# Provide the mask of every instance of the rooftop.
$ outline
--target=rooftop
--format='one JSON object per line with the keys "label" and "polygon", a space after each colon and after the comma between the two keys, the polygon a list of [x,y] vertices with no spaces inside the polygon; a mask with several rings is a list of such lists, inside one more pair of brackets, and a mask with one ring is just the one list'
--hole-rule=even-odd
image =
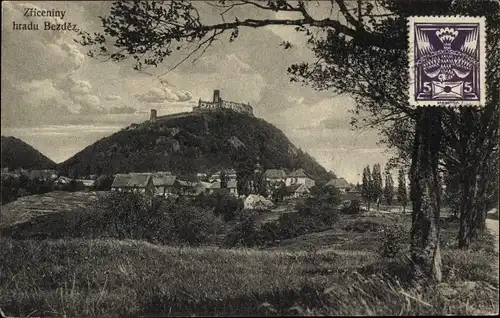
{"label": "rooftop", "polygon": [[305,170],[301,168],[294,171],[289,174],[288,173],[288,177],[306,177],[310,178],[308,174],[304,171]]}
{"label": "rooftop", "polygon": [[343,178],[339,178],[337,179],[333,179],[329,181],[326,185],[327,186],[334,186],[339,189],[345,189],[354,187]]}
{"label": "rooftop", "polygon": [[273,179],[277,179],[286,178],[287,175],[283,169],[269,169],[265,171],[264,175],[266,178]]}
{"label": "rooftop", "polygon": [[112,187],[125,188],[142,188],[146,187],[148,183],[151,178],[150,174],[142,173],[132,173],[130,174],[117,174],[113,180]]}

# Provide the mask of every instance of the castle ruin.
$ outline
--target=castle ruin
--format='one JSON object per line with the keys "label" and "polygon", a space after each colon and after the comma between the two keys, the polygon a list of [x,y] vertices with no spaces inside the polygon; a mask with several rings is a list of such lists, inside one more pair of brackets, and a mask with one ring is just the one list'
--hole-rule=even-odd
{"label": "castle ruin", "polygon": [[242,113],[253,116],[253,108],[249,104],[239,103],[223,100],[221,98],[219,90],[214,90],[213,101],[203,101],[199,98],[198,106],[192,108],[194,112],[201,111],[215,111],[225,109],[229,109],[237,112]]}

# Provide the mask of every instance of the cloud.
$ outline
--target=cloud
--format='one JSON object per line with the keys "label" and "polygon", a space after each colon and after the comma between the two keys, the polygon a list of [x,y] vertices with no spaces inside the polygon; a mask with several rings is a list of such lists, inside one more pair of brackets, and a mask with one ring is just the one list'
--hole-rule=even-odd
{"label": "cloud", "polygon": [[133,95],[138,101],[148,103],[154,103],[177,102],[183,102],[188,101],[192,99],[192,95],[189,91],[183,90],[179,90],[168,87],[162,86],[164,87],[154,87],[145,93],[142,94],[138,93]]}
{"label": "cloud", "polygon": [[[58,75],[64,76],[73,72],[81,67],[85,59],[85,55],[79,51],[73,43],[67,31],[57,32],[40,30],[36,31],[21,31],[6,27],[2,29],[2,60],[3,72],[8,72],[10,78],[14,81],[28,81],[37,79],[52,78]],[[43,9],[38,6],[30,3],[4,2],[2,5],[2,24],[5,26],[11,26],[12,22],[21,23],[37,22],[40,24],[46,21],[56,23],[64,22],[59,18],[47,17],[40,19],[30,18],[23,15],[24,8],[32,8]]]}
{"label": "cloud", "polygon": [[252,68],[250,65],[244,62],[234,53],[219,55],[214,54],[208,55],[203,56],[194,63],[195,67],[194,71],[197,73],[208,73],[219,72],[223,70],[228,73],[235,73],[235,74],[251,72]]}
{"label": "cloud", "polygon": [[78,102],[84,106],[88,109],[96,109],[101,105],[100,100],[96,95],[90,94],[85,94],[83,95],[75,95],[74,94],[73,99]]}
{"label": "cloud", "polygon": [[112,101],[121,100],[121,97],[117,95],[107,95],[105,98],[105,100],[110,101]]}
{"label": "cloud", "polygon": [[112,114],[132,114],[136,112],[136,109],[132,107],[122,106],[124,107],[113,107],[109,109],[109,113]]}
{"label": "cloud", "polygon": [[[87,81],[80,79],[73,79],[75,72],[81,69],[85,61],[85,56],[72,42],[72,34],[65,31],[60,32],[39,30],[31,31],[18,31],[3,27],[2,42],[2,82],[9,82],[8,89],[2,88],[2,96],[11,102],[4,108],[19,108],[14,111],[8,109],[7,116],[2,116],[2,121],[10,121],[14,123],[41,123],[58,115],[99,113],[103,111],[98,96],[92,92],[92,85]],[[25,8],[48,9],[31,3],[3,2],[2,7],[3,25],[11,25],[13,21],[17,23],[37,23],[42,27],[43,22],[62,23],[62,19],[49,17],[39,18],[32,18],[24,17],[23,13]],[[15,118],[21,114],[22,118]]]}
{"label": "cloud", "polygon": [[72,86],[71,91],[72,93],[81,94],[88,94],[90,93],[92,89],[92,86],[88,81],[78,80],[76,82],[75,80],[73,87]]}

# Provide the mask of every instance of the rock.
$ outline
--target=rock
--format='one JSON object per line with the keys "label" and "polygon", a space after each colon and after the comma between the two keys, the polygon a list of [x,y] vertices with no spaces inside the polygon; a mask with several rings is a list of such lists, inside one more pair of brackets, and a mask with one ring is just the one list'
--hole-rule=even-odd
{"label": "rock", "polygon": [[438,285],[437,288],[442,295],[446,297],[452,297],[459,293],[458,292],[458,291],[450,286],[450,285],[446,283],[442,283]]}
{"label": "rock", "polygon": [[168,149],[167,154],[171,151],[174,152],[178,152],[180,149],[180,143],[176,140],[172,138],[164,136],[161,136],[157,138],[155,142],[156,146],[164,146]]}
{"label": "rock", "polygon": [[264,302],[264,303],[260,305],[260,310],[261,308],[264,312],[271,313],[277,313],[277,311],[270,303],[266,302]]}
{"label": "rock", "polygon": [[238,149],[238,148],[242,147],[246,147],[246,145],[242,142],[235,136],[232,136],[232,137],[228,139],[228,142],[232,144],[234,148]]}
{"label": "rock", "polygon": [[467,281],[463,283],[461,287],[462,291],[467,293],[472,291],[478,287],[478,283],[473,281]]}

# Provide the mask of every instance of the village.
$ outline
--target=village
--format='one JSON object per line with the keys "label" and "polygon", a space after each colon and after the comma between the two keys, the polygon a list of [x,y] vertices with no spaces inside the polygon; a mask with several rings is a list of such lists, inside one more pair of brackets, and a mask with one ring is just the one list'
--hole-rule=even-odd
{"label": "village", "polygon": [[[86,178],[72,178],[58,174],[57,170],[48,169],[40,170],[30,170],[20,169],[13,171],[2,169],[2,180],[9,179],[18,180],[23,179],[50,184],[50,190],[77,191],[104,191],[141,193],[149,197],[194,197],[202,194],[209,195],[217,194],[228,195],[245,200],[250,195],[275,201],[278,194],[280,200],[287,200],[301,198],[309,196],[312,188],[320,185],[302,168],[287,173],[287,169],[263,169],[258,163],[254,170],[253,181],[250,181],[250,186],[246,193],[240,193],[243,186],[238,184],[237,170],[233,169],[220,170],[213,173],[200,173],[185,175],[176,175],[169,171],[120,173],[113,176],[103,176],[91,175]],[[343,178],[334,178],[321,186],[332,186],[339,190],[342,201],[361,201],[361,196],[358,188],[348,182]],[[253,185],[255,178],[262,178],[264,182],[264,190],[255,191]],[[102,177],[108,178],[108,185],[102,186]]]}

